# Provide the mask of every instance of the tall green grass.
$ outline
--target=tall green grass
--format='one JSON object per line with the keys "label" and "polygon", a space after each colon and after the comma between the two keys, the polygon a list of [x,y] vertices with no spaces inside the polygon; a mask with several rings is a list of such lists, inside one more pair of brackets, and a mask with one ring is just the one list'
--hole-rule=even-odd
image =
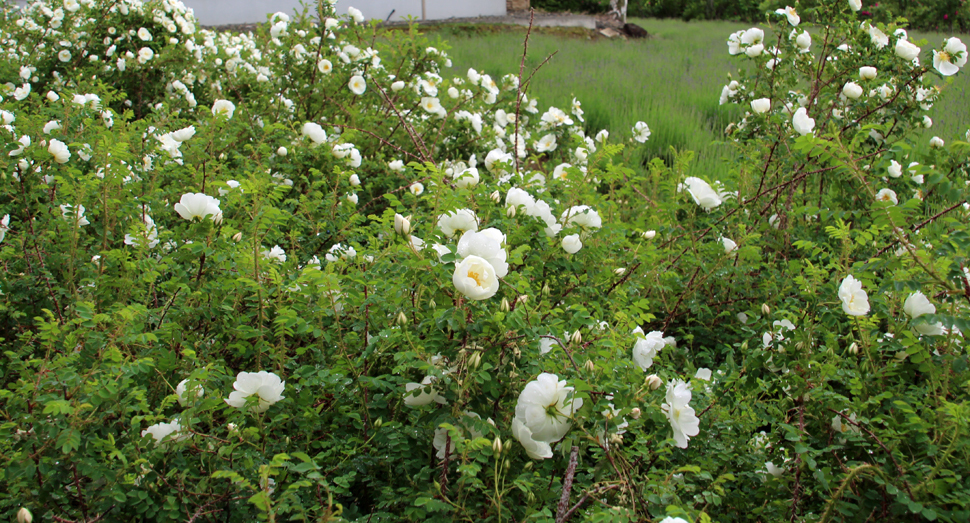
{"label": "tall green grass", "polygon": [[[529,89],[530,94],[539,97],[540,107],[551,105],[566,109],[574,96],[582,102],[589,130],[609,129],[614,135],[629,136],[632,125],[639,120],[646,121],[653,133],[649,141],[635,152],[641,162],[656,156],[667,156],[670,147],[693,150],[698,154],[690,171],[718,178],[729,170],[733,156],[729,146],[716,143],[724,138],[723,131],[729,122],[737,119],[741,110],[733,105],[720,106],[718,101],[721,88],[747,61],[728,56],[726,42],[727,35],[750,25],[731,22],[685,22],[677,20],[635,19],[652,37],[645,40],[596,39],[540,33],[531,36],[525,65],[528,73],[552,53],[557,53],[537,73]],[[525,32],[518,29],[495,32],[443,27],[435,29],[451,46],[454,75],[463,74],[470,67],[498,76],[518,72]],[[947,88],[946,99],[929,113],[935,124],[925,135],[922,146],[935,134],[947,141],[963,138],[970,121],[970,71],[965,71]],[[927,38],[929,46],[938,46],[945,36],[937,34],[919,34],[915,38]]]}

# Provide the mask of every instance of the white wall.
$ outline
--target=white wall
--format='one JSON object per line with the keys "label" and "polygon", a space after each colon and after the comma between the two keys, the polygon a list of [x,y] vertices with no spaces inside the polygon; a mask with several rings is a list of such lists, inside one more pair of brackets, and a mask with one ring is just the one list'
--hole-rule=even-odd
{"label": "white wall", "polygon": [[[367,19],[374,19],[400,21],[410,15],[418,19],[422,19],[422,3],[423,1],[425,19],[443,19],[456,17],[503,16],[507,13],[505,0],[339,0],[336,8],[338,14],[346,14],[348,6],[352,6],[361,10]],[[266,21],[267,15],[280,11],[289,14],[301,8],[299,0],[183,0],[186,6],[194,10],[196,18],[204,25],[217,25],[262,22]]]}

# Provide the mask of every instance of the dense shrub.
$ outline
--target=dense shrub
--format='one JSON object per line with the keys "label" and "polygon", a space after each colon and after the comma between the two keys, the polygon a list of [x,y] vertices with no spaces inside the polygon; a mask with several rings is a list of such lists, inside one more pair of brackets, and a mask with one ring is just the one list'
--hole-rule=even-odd
{"label": "dense shrub", "polygon": [[326,2],[293,19],[279,12],[255,35],[218,34],[198,28],[190,11],[174,0],[66,0],[5,12],[0,31],[4,79],[0,201],[0,331],[4,349],[0,372],[0,508],[10,519],[24,506],[44,520],[92,521],[411,520],[769,521],[970,519],[968,320],[968,143],[934,140],[928,156],[916,157],[910,138],[967,56],[961,42],[914,43],[897,24],[860,26],[847,2],[818,6],[814,17],[830,22],[812,39],[795,12],[770,14],[773,42],[755,28],[729,36],[728,53],[751,63],[750,74],[725,86],[720,100],[746,109],[728,137],[737,149],[732,171],[705,179],[684,176],[693,153],[678,150],[637,170],[624,166],[651,136],[648,125],[585,134],[581,101],[564,110],[540,106],[524,75],[493,79],[472,69],[449,76],[446,50],[416,32],[379,32],[352,9],[338,18]]}
{"label": "dense shrub", "polygon": [[[939,0],[923,2],[914,2],[906,0],[886,0],[866,4],[854,15],[859,19],[887,23],[894,22],[899,17],[907,19],[909,26],[915,29],[949,32],[970,32],[970,7],[965,0]],[[700,19],[745,21],[754,23],[763,21],[765,13],[785,7],[787,3],[776,0],[755,1],[750,0],[632,0],[629,5],[630,16],[666,18]],[[807,20],[815,21],[814,12],[816,8],[827,3],[814,0],[804,0],[796,4]]]}

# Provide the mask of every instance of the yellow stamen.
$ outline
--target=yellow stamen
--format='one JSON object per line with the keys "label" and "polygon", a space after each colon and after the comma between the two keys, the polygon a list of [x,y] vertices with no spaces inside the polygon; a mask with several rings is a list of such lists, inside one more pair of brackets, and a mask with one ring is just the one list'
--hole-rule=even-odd
{"label": "yellow stamen", "polygon": [[469,270],[467,274],[467,277],[472,279],[476,282],[477,286],[481,287],[483,286],[482,275],[477,272],[472,271],[474,270]]}

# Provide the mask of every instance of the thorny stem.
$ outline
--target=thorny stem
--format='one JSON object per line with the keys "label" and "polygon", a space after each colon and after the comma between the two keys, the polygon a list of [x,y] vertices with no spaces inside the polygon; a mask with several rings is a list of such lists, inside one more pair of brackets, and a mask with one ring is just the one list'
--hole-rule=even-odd
{"label": "thorny stem", "polygon": [[535,10],[534,8],[530,10],[530,20],[526,35],[524,39],[523,47],[523,51],[521,59],[517,85],[515,119],[515,134],[512,139],[512,146],[515,172],[519,173],[518,145],[519,133],[519,128],[523,90],[522,78],[524,70],[529,40],[533,26]]}
{"label": "thorny stem", "polygon": [[556,523],[563,523],[566,519],[569,507],[569,499],[573,482],[578,459],[579,446],[572,446],[570,456],[569,462],[563,484],[561,497],[557,509]]}
{"label": "thorny stem", "polygon": [[891,452],[873,432],[867,428],[853,420],[848,416],[840,412],[830,408],[825,409],[836,414],[841,417],[848,423],[866,432],[886,453],[892,461],[895,466],[900,479],[903,483],[905,489],[911,500],[914,499],[908,483],[905,478],[903,470]]}

